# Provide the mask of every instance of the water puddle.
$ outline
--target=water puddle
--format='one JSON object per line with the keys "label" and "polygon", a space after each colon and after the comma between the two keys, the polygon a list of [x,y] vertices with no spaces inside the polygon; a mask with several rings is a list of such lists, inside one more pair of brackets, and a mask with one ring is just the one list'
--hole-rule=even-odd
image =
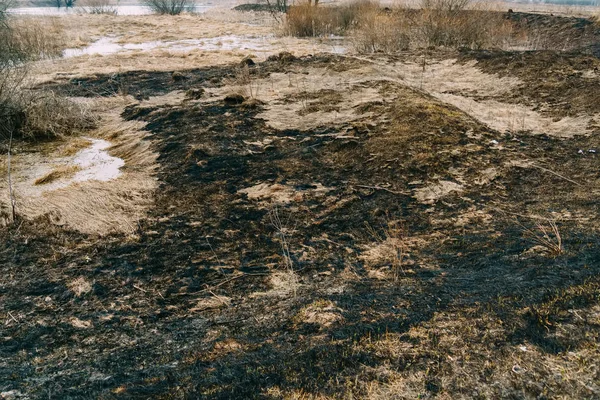
{"label": "water puddle", "polygon": [[86,138],[92,142],[92,146],[82,150],[75,156],[73,163],[82,169],[73,177],[73,182],[81,182],[90,180],[107,181],[117,178],[120,174],[120,169],[125,163],[123,159],[111,156],[106,150],[112,145],[106,140]]}
{"label": "water puddle", "polygon": [[[10,14],[25,15],[48,16],[66,16],[86,13],[86,9],[81,7],[70,8],[44,7],[20,7],[7,9]],[[119,5],[109,7],[115,10],[117,15],[131,16],[138,15],[147,15],[152,14],[152,10],[146,6],[138,5]],[[188,12],[201,13],[205,12],[214,7],[214,5],[197,5]]]}
{"label": "water puddle", "polygon": [[[112,144],[105,140],[100,139],[84,138],[92,144],[70,157],[62,157],[51,160],[45,159],[43,163],[29,158],[27,164],[38,166],[29,171],[22,171],[22,178],[17,177],[19,192],[25,193],[30,196],[36,197],[48,192],[67,187],[72,184],[90,181],[106,182],[117,178],[121,173],[120,169],[125,163],[123,159],[112,156],[106,151]],[[51,178],[46,182],[40,183],[42,179],[58,172],[56,178]],[[60,171],[74,171],[69,174],[60,174]]]}
{"label": "water puddle", "polygon": [[[272,35],[261,36],[243,35],[226,35],[210,38],[180,40],[176,41],[153,41],[141,43],[128,43],[122,44],[118,43],[118,38],[104,37],[84,48],[76,49],[66,49],[63,53],[64,58],[75,57],[85,55],[108,55],[118,53],[136,51],[148,51],[156,49],[161,49],[174,52],[186,52],[194,50],[215,51],[222,51],[243,50],[255,52],[272,52],[280,47],[279,39]],[[340,54],[344,53],[346,49],[343,44],[343,38],[334,37],[322,39],[323,48],[333,53]]]}

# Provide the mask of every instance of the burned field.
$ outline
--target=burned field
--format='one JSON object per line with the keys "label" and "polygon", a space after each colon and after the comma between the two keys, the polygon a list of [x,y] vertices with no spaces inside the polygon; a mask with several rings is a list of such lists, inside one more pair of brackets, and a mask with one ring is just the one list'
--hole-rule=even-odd
{"label": "burned field", "polygon": [[[417,398],[597,398],[600,394],[600,335],[599,141],[598,58],[576,50],[571,53],[466,51],[427,57],[426,69],[454,58],[457,68],[477,61],[476,69],[500,79],[504,76],[521,80],[502,93],[481,93],[463,88],[433,93],[425,83],[409,80],[410,65],[399,66],[397,57],[376,56],[359,58],[321,54],[297,58],[285,53],[260,63],[164,72],[141,71],[64,80],[45,85],[73,97],[133,96],[120,111],[122,121],[144,124],[145,140],[156,155],[158,186],[147,212],[132,232],[97,236],[54,225],[47,217],[23,220],[1,231],[0,258],[3,268],[0,289],[5,320],[0,344],[0,389],[35,398]],[[497,130],[459,107],[465,100],[526,106],[549,118],[585,118],[580,130],[557,135],[531,131],[517,121],[510,130]],[[543,69],[563,74],[555,80],[539,80]],[[426,56],[412,53],[417,64]]]}

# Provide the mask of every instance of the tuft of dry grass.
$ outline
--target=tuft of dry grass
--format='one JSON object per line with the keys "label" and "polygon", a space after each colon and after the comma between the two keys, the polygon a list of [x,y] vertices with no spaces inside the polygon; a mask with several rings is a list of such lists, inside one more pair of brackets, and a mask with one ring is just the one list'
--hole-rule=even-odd
{"label": "tuft of dry grass", "polygon": [[549,219],[545,220],[538,220],[532,228],[529,228],[519,222],[518,223],[522,229],[525,236],[532,240],[547,251],[550,255],[555,257],[561,255],[564,251],[561,234],[555,221]]}
{"label": "tuft of dry grass", "polygon": [[48,58],[57,57],[61,55],[62,51],[66,46],[66,40],[63,27],[58,19],[54,18],[40,18],[23,16],[18,18],[6,18],[4,23],[0,28],[0,60],[15,60],[19,62]]}
{"label": "tuft of dry grass", "polygon": [[55,169],[43,176],[35,180],[34,185],[42,185],[49,184],[57,180],[65,178],[71,177],[80,170],[80,167],[75,165],[70,165],[66,166],[61,166]]}
{"label": "tuft of dry grass", "polygon": [[408,49],[413,39],[411,32],[411,21],[406,14],[401,12],[391,13],[382,13],[380,10],[372,8],[361,14],[355,28],[352,32],[352,41],[356,50],[360,53],[374,53],[378,52],[391,53]]}
{"label": "tuft of dry grass", "polygon": [[397,281],[404,272],[404,262],[407,254],[408,248],[406,241],[406,231],[401,221],[391,220],[389,218],[381,234],[367,223],[367,232],[377,241],[378,245],[369,250],[361,257],[366,263],[383,264],[390,267],[392,274],[393,280]]}
{"label": "tuft of dry grass", "polygon": [[65,136],[74,134],[91,129],[95,127],[96,120],[87,108],[82,104],[78,103],[56,94],[51,91],[35,92],[24,89],[24,95],[22,107],[26,116],[22,130],[23,136],[36,137],[46,136],[55,137]]}
{"label": "tuft of dry grass", "polygon": [[256,99],[258,95],[260,87],[259,81],[255,80],[252,75],[250,69],[249,65],[244,65],[237,70],[235,78],[233,84],[239,88],[236,94],[239,94],[246,98]]}
{"label": "tuft of dry grass", "polygon": [[61,155],[66,157],[75,155],[77,153],[81,150],[90,146],[91,145],[91,141],[87,139],[79,137],[69,141],[68,143],[60,148],[59,151]]}

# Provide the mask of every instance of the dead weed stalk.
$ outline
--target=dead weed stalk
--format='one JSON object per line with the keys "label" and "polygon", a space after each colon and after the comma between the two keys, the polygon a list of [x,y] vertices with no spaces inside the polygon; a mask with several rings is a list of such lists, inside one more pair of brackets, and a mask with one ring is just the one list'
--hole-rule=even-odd
{"label": "dead weed stalk", "polygon": [[273,204],[268,214],[269,215],[270,223],[276,231],[275,235],[280,244],[285,268],[286,266],[286,272],[289,276],[289,279],[292,284],[294,295],[296,297],[296,289],[298,285],[298,276],[294,270],[294,266],[291,254],[289,236],[288,238],[288,233],[294,230],[288,227],[290,222],[289,217],[283,222],[277,205]]}
{"label": "dead weed stalk", "polygon": [[541,219],[536,221],[533,227],[529,228],[519,221],[517,219],[517,223],[521,228],[525,236],[544,248],[554,257],[561,255],[564,251],[561,234],[555,221],[550,219]]}
{"label": "dead weed stalk", "polygon": [[253,99],[257,99],[258,94],[260,89],[260,84],[257,80],[253,78],[252,74],[248,65],[244,65],[243,67],[240,67],[236,73],[235,84],[241,88],[239,94],[245,97]]}

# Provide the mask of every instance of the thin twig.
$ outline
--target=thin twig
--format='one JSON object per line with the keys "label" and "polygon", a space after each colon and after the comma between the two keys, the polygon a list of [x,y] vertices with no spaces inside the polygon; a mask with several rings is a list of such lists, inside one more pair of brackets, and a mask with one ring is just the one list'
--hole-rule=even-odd
{"label": "thin twig", "polygon": [[544,171],[550,173],[567,181],[577,185],[579,186],[583,186],[583,185],[575,181],[560,174],[556,172],[541,166],[534,164],[530,164],[534,167]]}
{"label": "thin twig", "polygon": [[395,191],[379,186],[358,185],[357,185],[355,185],[355,187],[362,188],[377,190],[387,191],[388,192],[397,195],[403,195],[407,196],[410,194],[403,192],[399,192]]}
{"label": "thin twig", "polygon": [[208,236],[205,236],[205,240],[206,240],[208,245],[219,264],[219,269],[222,274],[225,275],[225,273],[222,267],[224,265],[214,250],[208,239]]}
{"label": "thin twig", "polygon": [[12,184],[11,167],[11,154],[13,135],[13,129],[11,129],[9,136],[8,154],[7,161],[7,168],[8,182],[10,202],[11,204],[12,222],[16,222],[16,201],[14,195]]}
{"label": "thin twig", "polygon": [[148,291],[134,284],[133,287],[136,289],[141,291],[145,293]]}
{"label": "thin twig", "polygon": [[12,320],[16,322],[18,325],[19,321],[10,313],[12,312],[9,311],[7,312],[9,316],[10,316]]}

